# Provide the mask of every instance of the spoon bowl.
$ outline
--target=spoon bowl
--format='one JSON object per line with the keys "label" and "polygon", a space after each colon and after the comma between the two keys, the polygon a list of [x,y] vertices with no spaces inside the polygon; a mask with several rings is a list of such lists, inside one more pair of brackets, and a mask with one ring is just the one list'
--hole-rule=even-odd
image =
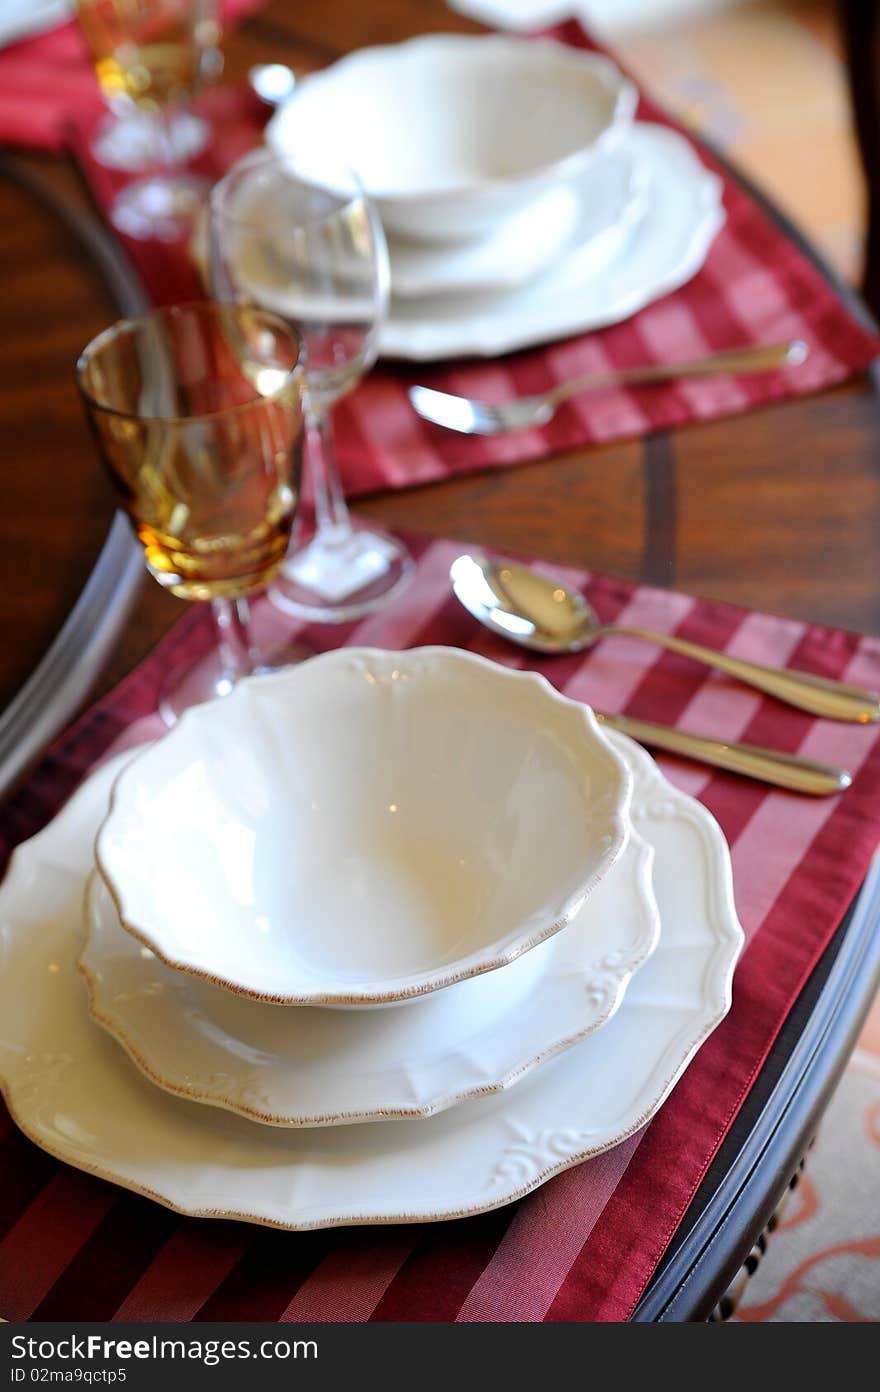
{"label": "spoon bowl", "polygon": [[595,613],[583,595],[528,567],[506,560],[494,561],[464,553],[454,561],[449,572],[454,594],[466,609],[489,629],[527,649],[545,654],[576,653],[588,647],[604,632]]}
{"label": "spoon bowl", "polygon": [[589,647],[602,636],[619,635],[642,639],[722,672],[788,704],[816,716],[866,724],[880,719],[880,695],[814,674],[765,666],[677,637],[630,625],[602,625],[584,596],[551,577],[511,560],[462,554],[453,563],[449,572],[453,590],[462,605],[484,626],[527,649],[546,654],[576,653]]}

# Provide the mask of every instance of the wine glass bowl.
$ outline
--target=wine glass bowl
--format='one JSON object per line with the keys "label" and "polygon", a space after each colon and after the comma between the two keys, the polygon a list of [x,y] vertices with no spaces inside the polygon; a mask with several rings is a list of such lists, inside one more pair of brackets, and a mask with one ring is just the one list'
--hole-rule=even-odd
{"label": "wine glass bowl", "polygon": [[306,349],[306,405],[309,433],[307,458],[314,505],[314,535],[293,551],[271,595],[277,604],[298,616],[327,621],[350,620],[381,605],[408,574],[411,563],[405,548],[395,539],[351,521],[336,465],[330,414],[334,405],[355,386],[377,357],[379,328],[387,312],[390,287],[388,253],[380,221],[352,171],[330,165],[317,170],[288,152],[281,156],[262,148],[241,159],[212,192],[209,239],[211,284],[217,299],[259,304],[297,326]]}
{"label": "wine glass bowl", "polygon": [[211,274],[216,298],[262,304],[297,325],[306,343],[309,400],[314,413],[328,410],[355,385],[376,358],[378,326],[387,309],[390,281],[387,252],[374,212],[356,187],[335,192],[299,173],[296,166],[257,151],[245,157],[214,191],[211,236]]}
{"label": "wine glass bowl", "polygon": [[278,665],[258,654],[248,629],[247,597],[263,589],[280,568],[288,547],[299,501],[303,431],[301,340],[287,325],[261,310],[239,306],[197,303],[164,308],[106,329],[87,346],[77,364],[78,384],[102,458],[144,550],[147,568],[160,585],[186,600],[212,600],[223,643],[217,672],[189,692],[185,704],[228,689],[239,676]]}

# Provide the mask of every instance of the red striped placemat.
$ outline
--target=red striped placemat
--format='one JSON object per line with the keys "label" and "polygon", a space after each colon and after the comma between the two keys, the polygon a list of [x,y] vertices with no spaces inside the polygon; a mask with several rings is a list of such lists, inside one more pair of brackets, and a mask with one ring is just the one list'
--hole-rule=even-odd
{"label": "red striped placemat", "polygon": [[[880,836],[880,729],[814,720],[675,656],[625,638],[611,638],[587,654],[532,663],[565,693],[603,707],[804,753],[843,765],[855,772],[853,788],[834,799],[806,799],[682,762],[662,760],[664,770],[717,816],[731,844],[737,905],[748,943],[735,977],[733,1007],[646,1130],[604,1155],[559,1176],[518,1204],[460,1222],[291,1234],[222,1221],[187,1219],[60,1164],[34,1147],[0,1114],[0,1314],[12,1319],[321,1320],[618,1320],[630,1314],[743,1100],[790,1007],[862,881]],[[582,585],[601,617],[672,632],[749,657],[880,687],[880,640],[556,567],[561,579]],[[203,616],[195,610],[126,681],[68,730],[0,818],[3,853],[47,821],[89,768],[116,746],[156,734],[155,694],[168,666],[203,649],[211,639]],[[523,654],[480,630],[450,595],[446,572],[461,543],[410,538],[418,563],[413,582],[383,612],[338,630],[317,626],[300,632],[315,649],[352,642],[398,648],[447,642],[520,666]],[[256,612],[268,635],[293,631],[264,600]]]}
{"label": "red striped placemat", "polygon": [[[727,221],[713,245],[704,267],[690,283],[616,326],[486,362],[475,360],[439,365],[383,365],[337,406],[335,416],[341,469],[348,493],[406,487],[476,470],[517,464],[575,447],[640,436],[669,427],[736,414],[775,401],[820,390],[862,370],[880,351],[880,339],[856,321],[812,263],[697,141],[693,142],[704,163],[722,177]],[[803,366],[751,378],[720,377],[660,386],[602,391],[567,402],[545,428],[494,438],[465,437],[422,422],[410,407],[406,390],[414,381],[490,400],[538,391],[582,373],[604,373],[635,364],[684,360],[739,345],[780,342],[796,337],[808,343],[811,355]],[[219,89],[206,98],[214,106],[215,145],[196,165],[215,177],[259,139],[264,115],[251,95],[235,89]],[[123,240],[130,256],[155,299],[166,302],[204,294],[186,247]],[[72,128],[69,136],[100,206],[109,207],[122,178],[95,163],[90,151],[91,121]],[[576,47],[596,47],[574,19],[549,32]],[[638,118],[659,121],[693,138],[643,95]]]}

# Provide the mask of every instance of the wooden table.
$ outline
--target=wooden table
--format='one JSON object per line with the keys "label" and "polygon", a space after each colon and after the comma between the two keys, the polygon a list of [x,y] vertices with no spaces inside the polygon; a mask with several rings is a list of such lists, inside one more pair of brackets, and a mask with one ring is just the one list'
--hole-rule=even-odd
{"label": "wooden table", "polygon": [[[875,382],[867,377],[821,395],[627,443],[580,450],[537,463],[363,500],[360,511],[388,524],[542,555],[550,559],[826,623],[879,632],[880,400]],[[102,325],[138,304],[139,292],[98,226],[74,170],[59,158],[29,156],[0,178],[0,259],[4,291],[0,305],[0,413],[4,422],[2,586],[8,597],[0,659],[0,705],[8,707],[0,731],[0,764],[28,729],[39,743],[73,702],[98,694],[138,662],[180,614],[180,604],[145,577],[122,529],[105,544],[114,506],[77,401],[71,369],[79,350]],[[840,1072],[880,971],[880,945],[870,931],[879,893],[869,886],[848,927],[841,929],[806,990],[742,1117],[680,1229],[678,1254],[663,1265],[638,1311],[638,1318],[688,1318],[704,1314],[726,1285],[772,1208]],[[478,31],[437,0],[335,0],[331,16],[323,0],[275,0],[226,40],[227,77],[239,81],[254,62],[281,60],[300,70],[320,66],[347,49],[431,30]],[[66,619],[65,641],[45,657]],[[87,580],[92,588],[69,618]]]}

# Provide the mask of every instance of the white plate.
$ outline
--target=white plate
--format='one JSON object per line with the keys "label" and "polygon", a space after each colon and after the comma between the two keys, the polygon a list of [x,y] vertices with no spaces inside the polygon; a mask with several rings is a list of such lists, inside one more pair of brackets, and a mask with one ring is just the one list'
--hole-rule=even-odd
{"label": "white plate", "polygon": [[95,858],[125,928],[170,965],[238,994],[286,1005],[374,1006],[411,999],[503,966],[563,928],[609,870],[626,845],[631,777],[586,706],[563,697],[538,674],[517,672],[460,649],[436,646],[398,652],[350,647],[328,652],[276,675],[243,680],[230,695],[187,710],[171,731],[131,763],[114,785],[109,814],[96,839]]}
{"label": "white plate", "polygon": [[632,763],[639,785],[633,814],[639,830],[655,848],[655,887],[663,925],[658,950],[634,979],[615,1018],[588,1040],[549,1062],[511,1091],[469,1101],[421,1123],[386,1122],[298,1131],[260,1126],[220,1110],[170,1097],[143,1078],[110,1037],[90,1020],[76,960],[81,944],[83,891],[92,867],[92,840],[120,763],[106,767],[84,785],[50,826],[16,851],[0,896],[0,1079],[13,1118],[32,1140],[61,1159],[189,1214],[232,1217],[287,1228],[442,1219],[496,1208],[534,1189],[553,1175],[622,1141],[650,1120],[695,1052],[729,1009],[732,973],[743,939],[734,910],[729,852],[715,820],[698,804],[669,785],[646,754],[617,735],[614,744]]}
{"label": "white plate", "polygon": [[70,17],[72,6],[67,0],[3,0],[0,4],[0,47],[38,34],[61,24]]}
{"label": "white plate", "polygon": [[420,298],[438,293],[487,292],[512,289],[528,282],[553,261],[577,248],[583,263],[591,256],[594,274],[613,257],[643,211],[648,171],[625,150],[612,152],[597,162],[590,175],[591,196],[587,197],[577,185],[563,184],[518,215],[505,221],[493,235],[471,242],[441,247],[389,238],[392,292],[397,299]]}
{"label": "white plate", "polygon": [[576,251],[523,287],[512,292],[395,301],[380,334],[380,350],[385,356],[424,361],[464,355],[495,355],[617,323],[690,280],[702,266],[712,242],[724,221],[721,181],[704,167],[687,138],[660,125],[638,122],[627,136],[623,146],[647,172],[643,213],[610,262],[597,268],[588,243],[583,257]]}
{"label": "white plate", "polygon": [[109,894],[97,874],[91,877],[87,898],[86,946],[79,962],[88,982],[91,1014],[114,1035],[148,1076],[172,1093],[226,1108],[261,1122],[289,1126],[317,1126],[394,1117],[427,1117],[467,1098],[498,1091],[518,1081],[530,1070],[607,1023],[619,1005],[630,977],[655,949],[661,927],[651,884],[652,849],[633,831],[624,854],[564,931],[503,969],[453,986],[401,1009],[372,1012],[297,1010],[240,999],[165,966],[122,929]]}

